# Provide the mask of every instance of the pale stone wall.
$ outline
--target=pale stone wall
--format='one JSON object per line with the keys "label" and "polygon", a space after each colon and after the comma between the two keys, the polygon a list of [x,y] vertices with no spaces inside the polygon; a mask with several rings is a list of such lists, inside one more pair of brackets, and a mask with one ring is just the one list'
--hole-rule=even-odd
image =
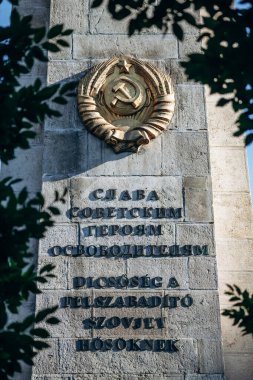
{"label": "pale stone wall", "polygon": [[[230,130],[234,115],[228,110],[217,111],[211,98],[205,103],[205,93],[203,87],[187,81],[178,63],[185,59],[187,54],[200,48],[195,44],[195,31],[188,26],[184,43],[178,43],[172,33],[163,37],[155,30],[128,39],[124,24],[112,20],[104,9],[90,10],[88,0],[51,0],[51,25],[64,22],[65,26],[76,29],[73,36],[69,38],[71,46],[60,53],[52,56],[48,65],[47,82],[52,83],[81,77],[89,67],[116,54],[132,54],[149,61],[172,75],[177,98],[177,110],[170,130],[139,155],[115,154],[102,142],[86,132],[81,124],[74,99],[63,109],[63,118],[46,122],[44,136],[40,132],[30,151],[20,153],[17,160],[2,171],[3,176],[18,173],[29,186],[31,192],[40,190],[42,174],[44,179],[44,189],[49,203],[53,198],[55,188],[61,191],[68,186],[67,204],[61,208],[62,215],[56,218],[56,225],[41,244],[39,265],[49,261],[47,248],[55,244],[77,244],[82,238],[81,232],[82,224],[70,222],[65,216],[74,197],[78,203],[78,196],[72,188],[76,180],[82,188],[98,183],[112,181],[117,187],[125,180],[130,190],[140,180],[155,188],[161,179],[165,187],[169,186],[171,197],[169,201],[184,207],[184,220],[166,224],[166,242],[175,242],[179,244],[209,244],[210,257],[204,258],[180,258],[115,260],[112,266],[108,259],[76,259],[57,257],[57,278],[46,285],[44,295],[37,302],[37,308],[58,303],[61,296],[73,291],[71,278],[75,275],[120,274],[149,273],[165,277],[175,275],[180,285],[179,294],[191,293],[195,302],[186,318],[185,310],[178,310],[170,321],[172,335],[180,340],[180,354],[175,358],[149,353],[137,357],[131,353],[124,355],[110,353],[93,355],[75,354],[73,343],[77,337],[84,336],[81,323],[88,311],[60,309],[59,314],[63,322],[52,330],[51,348],[40,355],[33,376],[35,380],[58,379],[71,380],[92,379],[203,380],[222,380],[223,367],[219,331],[219,303],[217,297],[217,276],[213,232],[212,195],[210,181],[210,164],[212,170],[215,228],[221,303],[222,307],[227,305],[224,294],[224,283],[236,283],[242,287],[252,288],[252,244],[250,228],[250,204],[243,141],[231,137]],[[230,380],[247,380],[252,378],[252,338],[241,338],[235,328],[230,328],[228,320],[224,320],[222,331],[224,343],[226,378]],[[35,15],[35,25],[47,25],[49,14],[49,0],[23,0],[21,11]],[[31,79],[38,75],[45,79],[46,70],[44,65],[36,65]],[[16,379],[28,380],[31,376],[28,371]],[[209,130],[210,145],[208,143],[207,126]],[[24,313],[32,309],[32,303]]]}
{"label": "pale stone wall", "polygon": [[[207,90],[207,112],[210,141],[210,150],[214,205],[214,215],[216,243],[221,309],[229,306],[228,297],[224,295],[226,284],[236,284],[243,290],[247,289],[251,294],[253,290],[253,244],[252,221],[252,209],[250,196],[246,153],[243,138],[233,137],[234,125],[236,117],[232,109],[227,106],[223,108],[216,108],[215,104],[217,100],[217,96],[208,96]],[[253,338],[249,335],[242,337],[239,329],[233,326],[228,318],[222,317],[222,332],[226,380],[251,380],[253,376]]]}
{"label": "pale stone wall", "polygon": [[[141,337],[172,338],[179,339],[179,352],[174,354],[119,352],[96,353],[75,352],[75,342],[77,338],[110,337],[139,337],[138,330],[123,330],[119,328],[109,331],[83,330],[82,319],[90,316],[90,310],[78,309],[59,309],[57,313],[62,320],[62,324],[51,329],[51,349],[40,354],[32,376],[37,380],[62,378],[79,379],[175,379],[179,380],[222,379],[223,365],[220,338],[216,264],[214,244],[212,202],[208,140],[204,87],[187,82],[179,66],[179,60],[184,59],[195,43],[195,31],[188,27],[185,41],[180,44],[170,32],[164,37],[155,29],[129,39],[124,25],[112,20],[104,9],[89,10],[89,1],[52,0],[51,5],[51,24],[64,22],[66,27],[75,27],[74,37],[69,38],[70,48],[50,57],[48,68],[48,82],[53,83],[83,76],[88,68],[116,54],[129,54],[148,61],[170,74],[173,78],[177,100],[177,109],[170,130],[138,154],[115,154],[101,141],[86,132],[79,119],[75,98],[64,109],[62,119],[46,122],[45,130],[43,165],[44,192],[48,201],[52,200],[55,188],[61,191],[67,186],[67,203],[61,209],[62,213],[56,220],[56,224],[40,245],[39,265],[53,261],[57,266],[58,278],[45,285],[44,295],[37,298],[37,308],[58,303],[61,296],[90,294],[87,290],[73,290],[72,277],[76,276],[143,275],[148,274],[152,277],[159,274],[165,278],[176,276],[180,287],[168,293],[184,296],[191,293],[195,304],[189,309],[179,308],[172,313],[164,310],[163,314],[167,319],[168,327],[162,331],[141,332]],[[68,217],[69,207],[106,206],[101,200],[94,206],[89,199],[89,193],[98,188],[115,188],[119,191],[126,189],[130,191],[140,188],[157,190],[161,198],[157,205],[183,207],[183,218],[161,224],[165,235],[157,237],[109,237],[85,238],[83,232],[89,223],[76,218],[71,221]],[[209,257],[153,258],[131,258],[127,259],[48,257],[49,248],[55,245],[98,244],[123,244],[123,239],[134,244],[177,244],[209,244]],[[169,290],[164,287],[155,291],[124,291],[106,290],[102,294],[128,295],[167,294]],[[132,316],[132,309],[111,310],[93,309],[94,316],[105,315]],[[161,310],[156,308],[151,312],[144,309],[135,310],[134,316],[160,316]],[[110,206],[123,206],[119,200]],[[118,224],[137,224],[120,220]],[[109,222],[98,220],[97,225]],[[94,298],[100,291],[93,291]],[[131,201],[125,208],[135,204]]]}

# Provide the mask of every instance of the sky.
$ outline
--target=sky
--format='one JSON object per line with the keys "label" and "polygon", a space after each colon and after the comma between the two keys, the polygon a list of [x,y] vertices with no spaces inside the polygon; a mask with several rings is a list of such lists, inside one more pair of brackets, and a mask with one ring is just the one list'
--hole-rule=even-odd
{"label": "sky", "polygon": [[[0,6],[0,26],[4,26],[8,25],[9,21],[9,17],[11,9],[11,7],[10,3],[6,0],[4,0],[2,4]],[[252,201],[252,205],[253,203],[253,143],[248,147],[247,148],[248,166],[250,182],[251,193]]]}
{"label": "sky", "polygon": [[9,18],[11,10],[11,4],[6,0],[4,0],[2,4],[0,6],[0,26],[7,26],[9,22]]}

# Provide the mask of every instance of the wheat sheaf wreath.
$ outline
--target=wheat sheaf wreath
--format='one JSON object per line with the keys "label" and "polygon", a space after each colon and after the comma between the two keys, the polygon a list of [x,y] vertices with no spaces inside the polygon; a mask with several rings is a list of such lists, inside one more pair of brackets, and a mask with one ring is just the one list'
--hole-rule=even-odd
{"label": "wheat sheaf wreath", "polygon": [[168,126],[172,118],[175,106],[175,98],[170,78],[151,64],[128,56],[121,56],[119,57],[114,57],[107,61],[93,67],[80,81],[78,89],[78,106],[81,119],[86,128],[97,137],[104,140],[107,144],[111,145],[115,153],[125,152],[123,151],[137,152],[141,146],[147,144],[161,134]]}

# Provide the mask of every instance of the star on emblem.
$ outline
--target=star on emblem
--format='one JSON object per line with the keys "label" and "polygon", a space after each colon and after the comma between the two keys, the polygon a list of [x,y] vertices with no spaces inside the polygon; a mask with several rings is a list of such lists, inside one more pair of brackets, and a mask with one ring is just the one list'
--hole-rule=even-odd
{"label": "star on emblem", "polygon": [[126,59],[121,59],[123,60],[120,60],[117,66],[120,68],[120,73],[129,73],[130,67],[133,65],[129,63],[128,64]]}

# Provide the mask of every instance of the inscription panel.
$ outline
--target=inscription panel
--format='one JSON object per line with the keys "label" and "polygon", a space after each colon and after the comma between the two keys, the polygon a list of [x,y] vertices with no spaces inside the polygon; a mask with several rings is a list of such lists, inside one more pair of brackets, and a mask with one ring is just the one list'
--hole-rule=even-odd
{"label": "inscription panel", "polygon": [[[198,348],[205,339],[219,340],[219,314],[212,223],[203,223],[189,222],[185,216],[184,177],[122,177],[116,179],[112,177],[78,177],[70,178],[68,191],[69,197],[65,223],[57,223],[40,244],[40,251],[44,261],[59,265],[59,273],[66,273],[58,291],[54,291],[55,282],[45,286],[48,290],[47,299],[42,297],[38,305],[46,304],[51,307],[58,302],[58,316],[65,321],[61,328],[52,327],[51,338],[60,338],[60,345],[72,351],[75,358],[82,356],[88,360],[93,356],[102,355],[104,364],[107,356],[111,352],[126,365],[131,355],[153,355],[160,355],[164,367],[164,360],[168,360],[176,366],[178,358],[185,357],[186,361],[198,354]],[[81,371],[81,360],[77,365],[77,371]],[[184,351],[186,346],[193,351]],[[185,364],[176,373],[180,373]]]}

